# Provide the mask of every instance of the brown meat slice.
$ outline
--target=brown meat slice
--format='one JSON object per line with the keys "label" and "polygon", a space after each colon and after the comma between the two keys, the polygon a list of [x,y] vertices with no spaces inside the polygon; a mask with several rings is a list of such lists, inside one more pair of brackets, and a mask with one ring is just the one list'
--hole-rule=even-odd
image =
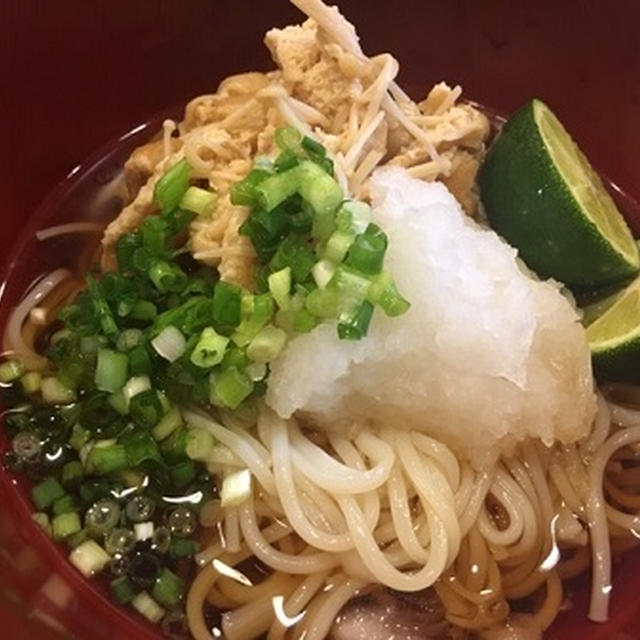
{"label": "brown meat slice", "polygon": [[161,174],[153,174],[147,181],[130,204],[124,207],[119,215],[107,226],[102,239],[102,249],[101,266],[103,271],[117,270],[117,262],[115,248],[118,238],[122,235],[138,228],[144,219],[153,213],[156,209],[153,199],[154,187]]}
{"label": "brown meat slice", "polygon": [[441,603],[433,588],[414,593],[404,593],[385,588],[378,588],[368,593],[354,598],[344,606],[337,617],[330,634],[330,640],[407,640],[439,640],[451,637],[450,633],[451,629],[450,625],[444,618],[444,611]]}
{"label": "brown meat slice", "polygon": [[477,210],[478,197],[474,189],[475,180],[479,167],[479,160],[468,152],[463,150],[459,150],[453,155],[451,172],[448,176],[441,178],[441,180],[458,201],[468,215],[473,215]]}
{"label": "brown meat slice", "polygon": [[[130,196],[133,198],[153,173],[157,165],[164,157],[164,142],[161,138],[138,147],[133,152],[126,162],[124,168],[125,179]],[[182,145],[182,140],[172,137],[170,140],[170,149],[171,153],[176,152]]]}

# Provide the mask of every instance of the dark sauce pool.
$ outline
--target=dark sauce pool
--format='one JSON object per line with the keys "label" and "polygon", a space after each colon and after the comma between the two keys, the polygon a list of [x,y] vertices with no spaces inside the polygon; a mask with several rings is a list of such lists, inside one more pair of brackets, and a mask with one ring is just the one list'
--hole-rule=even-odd
{"label": "dark sauce pool", "polygon": [[[118,607],[110,598],[102,580],[86,580],[68,563],[66,546],[53,542],[32,522],[28,480],[16,477],[0,468],[0,600],[23,612],[26,627],[42,639],[71,638],[98,640],[156,640],[162,637],[160,631],[131,610]],[[36,230],[59,224],[77,221],[105,222],[117,215],[128,197],[122,167],[133,149],[156,136],[165,117],[179,117],[182,108],[175,107],[138,126],[105,146],[71,172],[45,200],[34,215],[27,219],[10,254],[5,256],[0,275],[0,327],[4,327],[11,309],[38,278],[59,267],[75,268],[98,245],[100,235],[88,233],[67,235],[40,242],[35,237]],[[544,638],[552,640],[566,640],[570,638],[589,640],[609,639],[624,640],[640,637],[640,631],[628,635],[618,631],[637,616],[638,604],[636,594],[640,585],[640,550],[626,554],[614,567],[614,587],[609,623],[595,625],[586,620],[589,588],[587,575],[565,584],[566,606]],[[605,183],[636,234],[640,234],[640,204],[605,177]],[[499,129],[505,118],[492,110],[476,104],[490,117],[495,132]],[[211,609],[205,613],[213,626],[217,625],[220,615]],[[0,454],[7,449],[8,440],[0,428]]]}

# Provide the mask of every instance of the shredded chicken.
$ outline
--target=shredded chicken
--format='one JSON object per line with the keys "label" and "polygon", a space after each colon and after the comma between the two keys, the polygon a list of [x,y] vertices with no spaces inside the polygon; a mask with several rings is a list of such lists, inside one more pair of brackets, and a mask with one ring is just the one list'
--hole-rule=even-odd
{"label": "shredded chicken", "polygon": [[490,128],[486,117],[473,106],[458,102],[462,89],[439,83],[418,104],[410,100],[395,83],[399,63],[388,53],[369,58],[362,53],[355,30],[334,7],[327,7],[319,0],[292,0],[309,18],[302,24],[268,31],[264,40],[278,69],[268,73],[247,72],[224,79],[215,93],[196,97],[187,106],[176,138],[166,128],[165,138],[136,149],[126,165],[127,182],[137,195],[108,227],[103,238],[103,268],[114,267],[114,245],[120,235],[136,228],[153,211],[153,187],[161,175],[183,156],[189,162],[194,179],[205,180],[220,194],[218,207],[208,219],[196,219],[190,228],[191,248],[195,258],[218,268],[222,279],[252,288],[256,258],[249,241],[238,233],[238,227],[248,216],[247,208],[230,205],[229,188],[248,174],[257,155],[276,155],[274,136],[277,127],[288,124],[323,143],[334,160],[336,178],[348,196],[367,199],[370,174],[382,163],[404,166],[417,178],[443,181],[471,216],[477,212],[477,197],[473,186]]}

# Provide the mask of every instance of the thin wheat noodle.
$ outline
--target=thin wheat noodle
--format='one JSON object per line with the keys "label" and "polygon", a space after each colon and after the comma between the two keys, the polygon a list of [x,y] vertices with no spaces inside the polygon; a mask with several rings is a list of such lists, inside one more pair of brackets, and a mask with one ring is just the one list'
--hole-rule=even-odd
{"label": "thin wheat noodle", "polygon": [[381,447],[376,448],[375,466],[365,471],[359,471],[339,462],[325,451],[303,436],[299,430],[293,423],[289,423],[291,430],[291,435],[290,439],[293,465],[317,485],[325,490],[338,493],[355,494],[379,488],[387,480],[395,455],[389,446],[381,442]]}
{"label": "thin wheat noodle", "polygon": [[230,448],[247,466],[256,477],[262,486],[271,494],[275,494],[275,484],[269,464],[251,444],[246,439],[213,420],[194,411],[184,409],[182,413],[185,421],[193,426],[199,427],[208,431],[218,440]]}
{"label": "thin wheat noodle", "polygon": [[594,456],[591,462],[589,473],[590,483],[590,493],[586,505],[586,509],[589,519],[592,549],[592,579],[591,598],[588,617],[595,621],[606,621],[611,588],[611,552],[607,529],[606,514],[604,508],[605,502],[603,494],[602,483],[604,469],[609,458],[616,450],[623,446],[640,442],[640,426],[623,429],[609,438]]}
{"label": "thin wheat noodle", "polygon": [[324,595],[323,601],[318,608],[314,611],[314,615],[309,617],[309,621],[304,630],[304,640],[321,640],[326,637],[338,613],[342,608],[365,584],[355,579],[349,578],[336,585]]}
{"label": "thin wheat noodle", "polygon": [[58,236],[79,233],[103,233],[105,225],[101,223],[93,222],[73,222],[53,226],[37,230],[35,234],[37,239],[40,241],[44,241]]}
{"label": "thin wheat noodle", "polygon": [[46,275],[37,282],[22,301],[12,310],[3,337],[3,351],[12,353],[14,357],[18,357],[29,370],[41,370],[47,367],[48,361],[26,345],[22,336],[22,328],[25,320],[32,308],[40,304],[62,281],[71,276],[69,270],[61,268]]}
{"label": "thin wheat noodle", "polygon": [[[285,615],[291,620],[306,616],[306,611],[303,611],[307,605],[316,594],[326,580],[327,572],[322,572],[307,576],[296,588],[289,596],[283,604],[282,608]],[[282,640],[287,630],[276,615],[276,617],[267,635],[267,640]]]}
{"label": "thin wheat noodle", "polygon": [[330,569],[338,564],[338,558],[325,552],[313,553],[306,555],[292,556],[281,552],[274,548],[265,538],[259,528],[255,518],[255,512],[253,504],[253,498],[249,498],[239,509],[241,527],[245,540],[256,557],[269,566],[277,570],[293,574],[306,574]]}
{"label": "thin wheat noodle", "polygon": [[334,531],[330,532],[320,530],[309,522],[301,506],[293,477],[286,424],[280,420],[273,420],[271,439],[274,473],[276,486],[285,514],[295,531],[309,544],[319,549],[336,552],[349,550],[354,547],[349,532]]}

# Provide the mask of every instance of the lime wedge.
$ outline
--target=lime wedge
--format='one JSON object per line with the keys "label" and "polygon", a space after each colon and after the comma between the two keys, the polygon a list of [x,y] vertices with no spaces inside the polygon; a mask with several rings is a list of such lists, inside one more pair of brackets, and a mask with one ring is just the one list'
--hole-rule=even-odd
{"label": "lime wedge", "polygon": [[586,333],[591,350],[594,370],[598,377],[609,380],[636,382],[640,381],[640,278],[635,280],[623,290],[595,304],[593,308],[585,308],[585,319],[593,316],[595,306],[604,311],[587,326]]}
{"label": "lime wedge", "polygon": [[517,112],[505,125],[488,152],[479,176],[482,201],[492,227],[517,249],[527,265],[543,277],[553,277],[578,290],[592,288],[622,281],[632,277],[639,271],[640,261],[637,246],[621,214],[587,159],[555,116],[543,102],[534,99]]}

